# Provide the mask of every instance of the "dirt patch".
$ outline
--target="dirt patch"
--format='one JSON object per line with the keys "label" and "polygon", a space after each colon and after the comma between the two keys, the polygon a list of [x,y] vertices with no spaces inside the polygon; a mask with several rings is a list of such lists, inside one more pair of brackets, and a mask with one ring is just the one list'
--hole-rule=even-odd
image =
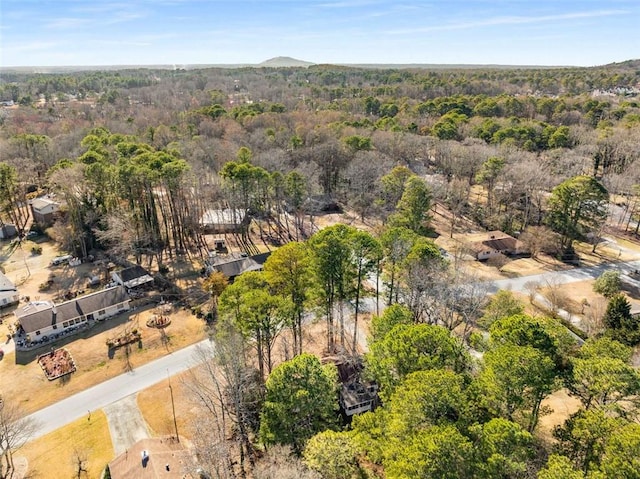
{"label": "dirt patch", "polygon": [[338,224],[343,224],[351,226],[361,230],[367,231],[373,234],[377,234],[383,226],[381,221],[366,217],[364,222],[354,212],[346,211],[343,213],[330,213],[319,215],[313,217],[315,231]]}
{"label": "dirt patch", "polygon": [[38,362],[42,368],[48,380],[53,380],[72,373],[76,371],[76,365],[70,353],[65,348],[60,348],[51,351],[51,352],[43,354],[38,357]]}
{"label": "dirt patch", "polygon": [[542,408],[548,408],[551,412],[540,417],[539,423],[536,432],[537,436],[548,444],[555,442],[553,435],[553,429],[557,426],[562,425],[570,415],[576,412],[581,406],[581,402],[576,398],[569,395],[567,389],[562,389],[548,396],[542,403]]}

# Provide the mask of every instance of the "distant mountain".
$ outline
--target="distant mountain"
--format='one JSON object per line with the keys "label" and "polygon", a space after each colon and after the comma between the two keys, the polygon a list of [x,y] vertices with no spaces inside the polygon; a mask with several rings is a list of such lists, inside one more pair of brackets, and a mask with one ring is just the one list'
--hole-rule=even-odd
{"label": "distant mountain", "polygon": [[308,67],[314,65],[314,63],[296,59],[289,57],[278,56],[259,63],[256,67],[266,67],[270,68],[289,67]]}

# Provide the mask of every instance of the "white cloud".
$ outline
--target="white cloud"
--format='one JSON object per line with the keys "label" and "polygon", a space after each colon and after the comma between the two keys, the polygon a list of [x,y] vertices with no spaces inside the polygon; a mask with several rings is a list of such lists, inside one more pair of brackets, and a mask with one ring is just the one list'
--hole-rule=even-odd
{"label": "white cloud", "polygon": [[625,15],[629,13],[627,10],[600,10],[595,11],[568,13],[551,15],[535,16],[512,16],[496,17],[483,20],[467,22],[452,23],[434,26],[427,26],[422,28],[400,29],[390,30],[384,33],[396,35],[403,35],[415,33],[425,33],[441,31],[458,30],[463,30],[489,26],[506,25],[533,24],[540,23],[555,22],[578,19]]}
{"label": "white cloud", "polygon": [[60,18],[55,18],[45,21],[43,25],[44,28],[55,29],[69,29],[78,28],[90,24],[91,20],[87,18],[69,17],[58,17]]}

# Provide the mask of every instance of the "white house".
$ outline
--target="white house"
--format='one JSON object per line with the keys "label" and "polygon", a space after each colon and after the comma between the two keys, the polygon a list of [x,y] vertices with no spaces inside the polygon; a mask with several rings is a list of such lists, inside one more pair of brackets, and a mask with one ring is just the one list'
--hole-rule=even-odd
{"label": "white house", "polygon": [[61,333],[70,328],[85,324],[94,320],[104,320],[130,309],[129,298],[123,286],[117,286],[72,299],[56,305],[48,301],[31,303],[15,311],[15,315],[18,319],[21,328],[31,341],[40,339],[53,334]]}
{"label": "white house", "polygon": [[0,271],[0,308],[8,307],[8,306],[19,303],[19,295],[16,286]]}

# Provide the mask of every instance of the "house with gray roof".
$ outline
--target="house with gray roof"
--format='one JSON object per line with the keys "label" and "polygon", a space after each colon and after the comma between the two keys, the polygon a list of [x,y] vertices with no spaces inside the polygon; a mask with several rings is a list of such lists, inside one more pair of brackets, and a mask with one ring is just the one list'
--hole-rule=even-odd
{"label": "house with gray roof", "polygon": [[259,271],[263,269],[263,265],[270,253],[266,253],[250,256],[244,253],[232,253],[225,255],[219,255],[212,252],[206,262],[205,273],[210,274],[213,272],[222,272],[231,282],[238,276],[246,272],[253,271]]}
{"label": "house with gray roof", "polygon": [[19,295],[16,286],[0,271],[0,308],[8,307],[8,306],[19,303]]}
{"label": "house with gray roof", "polygon": [[53,334],[62,333],[69,329],[88,324],[90,321],[107,319],[130,309],[130,299],[124,287],[120,286],[113,287],[75,298],[57,305],[51,302],[41,302],[31,303],[15,311],[21,329],[30,341],[41,339]]}
{"label": "house with gray roof", "polygon": [[123,286],[129,290],[130,289],[137,288],[154,282],[153,277],[142,267],[138,265],[135,265],[113,273],[112,274],[112,278],[115,283]]}
{"label": "house with gray roof", "polygon": [[59,210],[60,204],[46,197],[39,197],[31,200],[30,205],[34,222],[42,226],[51,226],[55,220],[55,216]]}

